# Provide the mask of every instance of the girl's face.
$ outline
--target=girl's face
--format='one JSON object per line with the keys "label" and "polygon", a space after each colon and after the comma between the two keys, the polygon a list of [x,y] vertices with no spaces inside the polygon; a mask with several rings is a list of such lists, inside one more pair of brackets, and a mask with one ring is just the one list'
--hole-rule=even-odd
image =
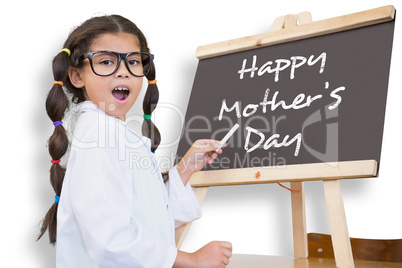
{"label": "girl's face", "polygon": [[[97,76],[92,70],[90,64],[89,59],[84,59],[82,68],[71,68],[69,71],[69,76],[72,83],[75,87],[83,89],[86,100],[90,100],[101,109],[110,115],[118,118],[124,122],[125,116],[136,100],[141,90],[143,78],[134,76],[130,73],[122,60],[118,69],[115,73],[109,76]],[[112,51],[120,53],[136,52],[140,52],[139,41],[134,35],[126,33],[120,33],[116,34],[103,34],[94,40],[90,48],[89,52],[104,50],[107,51]]]}

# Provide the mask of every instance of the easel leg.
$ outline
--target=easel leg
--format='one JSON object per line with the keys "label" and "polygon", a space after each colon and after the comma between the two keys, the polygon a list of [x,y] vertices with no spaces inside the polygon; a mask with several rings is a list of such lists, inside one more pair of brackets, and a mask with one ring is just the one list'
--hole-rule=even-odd
{"label": "easel leg", "polygon": [[[189,222],[180,226],[175,229],[175,237],[176,245],[177,249],[180,249],[189,230],[193,222]],[[200,205],[201,205],[206,195],[209,188],[210,187],[197,187],[199,188],[194,188],[194,193]]]}
{"label": "easel leg", "polygon": [[299,191],[297,193],[293,192],[291,194],[292,215],[293,233],[294,255],[297,258],[308,258],[308,245],[306,225],[305,200],[304,186],[304,182],[291,182],[291,188]]}
{"label": "easel leg", "polygon": [[327,181],[323,181],[325,194],[328,213],[331,235],[335,258],[336,266],[343,268],[351,268],[355,267],[354,264],[353,257],[350,240],[348,232],[343,200],[341,191],[340,180],[329,180]]}

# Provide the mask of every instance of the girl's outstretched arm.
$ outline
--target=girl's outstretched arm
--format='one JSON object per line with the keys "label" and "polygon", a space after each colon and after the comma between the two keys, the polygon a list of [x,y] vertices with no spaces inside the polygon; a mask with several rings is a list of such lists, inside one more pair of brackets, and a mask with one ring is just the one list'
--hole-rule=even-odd
{"label": "girl's outstretched arm", "polygon": [[[229,259],[232,255],[232,245],[230,242],[222,241],[214,241],[209,243],[194,253],[187,253],[182,251],[178,251],[177,257],[173,267],[178,268],[184,267],[187,268],[213,268],[217,267],[222,268],[229,264]],[[181,161],[177,164],[177,170],[185,186],[193,173],[202,169],[207,164],[213,163],[217,156],[222,153],[222,149],[216,150],[221,147],[219,141],[206,139],[204,140],[197,140],[187,152]]]}
{"label": "girl's outstretched arm", "polygon": [[222,268],[229,264],[229,259],[232,255],[232,246],[230,242],[220,241],[214,241],[209,243],[197,251],[193,253],[187,253],[182,251],[178,251],[177,257],[175,262],[173,266],[175,268],[179,268],[183,267],[188,268]]}
{"label": "girl's outstretched arm", "polygon": [[204,139],[202,140],[197,140],[191,147],[187,152],[183,158],[177,165],[177,169],[180,176],[182,180],[184,185],[186,185],[190,178],[193,173],[202,169],[206,164],[210,164],[214,162],[218,155],[222,153],[222,149],[217,150],[220,146],[219,141],[215,140]]}

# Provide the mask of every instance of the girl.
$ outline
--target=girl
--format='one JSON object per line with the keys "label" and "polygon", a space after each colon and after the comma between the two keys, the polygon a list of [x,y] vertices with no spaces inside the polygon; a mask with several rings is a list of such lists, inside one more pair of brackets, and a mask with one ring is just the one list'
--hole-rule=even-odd
{"label": "girl", "polygon": [[[176,250],[174,240],[174,227],[200,217],[200,210],[188,180],[192,174],[214,160],[222,151],[215,152],[219,145],[215,140],[198,140],[190,149],[177,166],[169,170],[168,178],[164,180],[158,170],[153,154],[160,142],[160,133],[150,119],[158,100],[158,91],[155,78],[155,67],[144,36],[135,24],[120,15],[93,17],[71,32],[62,49],[53,60],[53,72],[55,80],[46,100],[47,112],[55,127],[53,135],[49,138],[49,152],[52,158],[50,173],[51,183],[56,193],[55,202],[44,218],[39,238],[48,230],[50,241],[54,245],[57,239],[57,267],[204,267],[226,267],[231,256],[231,243],[214,241],[192,254]],[[149,138],[142,137],[126,126],[125,116],[136,100],[140,92],[144,75],[149,81],[143,104],[144,115],[143,134]],[[70,103],[66,94],[71,95],[73,103],[83,103],[73,133],[70,156],[66,169],[60,165],[60,159],[66,152],[69,142],[62,121]]]}

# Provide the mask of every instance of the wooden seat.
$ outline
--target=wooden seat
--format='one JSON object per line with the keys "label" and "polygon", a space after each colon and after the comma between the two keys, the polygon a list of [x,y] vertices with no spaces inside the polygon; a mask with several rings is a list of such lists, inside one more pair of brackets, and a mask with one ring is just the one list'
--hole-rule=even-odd
{"label": "wooden seat", "polygon": [[[236,254],[230,259],[230,264],[226,267],[233,268],[242,268],[246,267],[261,268],[275,267],[310,268],[335,268],[336,266],[332,244],[331,236],[326,234],[312,233],[308,233],[308,258],[300,258],[277,256],[254,255]],[[368,239],[350,238],[355,265],[356,268],[377,268],[384,267],[391,268],[402,267],[402,239],[392,239],[388,240]]]}
{"label": "wooden seat", "polygon": [[[378,261],[383,262],[397,262],[402,263],[402,239],[383,240],[373,239],[368,239],[350,238],[352,247],[353,257],[356,260]],[[334,258],[331,236],[330,235],[315,233],[308,233],[308,246],[309,258],[313,257],[322,258]]]}
{"label": "wooden seat", "polygon": [[[325,258],[311,257],[303,259],[304,258],[297,258],[285,256],[275,256],[255,255],[251,255],[235,254],[230,260],[230,264],[226,267],[231,268],[336,268],[335,259],[331,258]],[[402,268],[402,263],[398,262],[382,262],[376,261],[358,260],[354,261],[355,268],[398,268]]]}

